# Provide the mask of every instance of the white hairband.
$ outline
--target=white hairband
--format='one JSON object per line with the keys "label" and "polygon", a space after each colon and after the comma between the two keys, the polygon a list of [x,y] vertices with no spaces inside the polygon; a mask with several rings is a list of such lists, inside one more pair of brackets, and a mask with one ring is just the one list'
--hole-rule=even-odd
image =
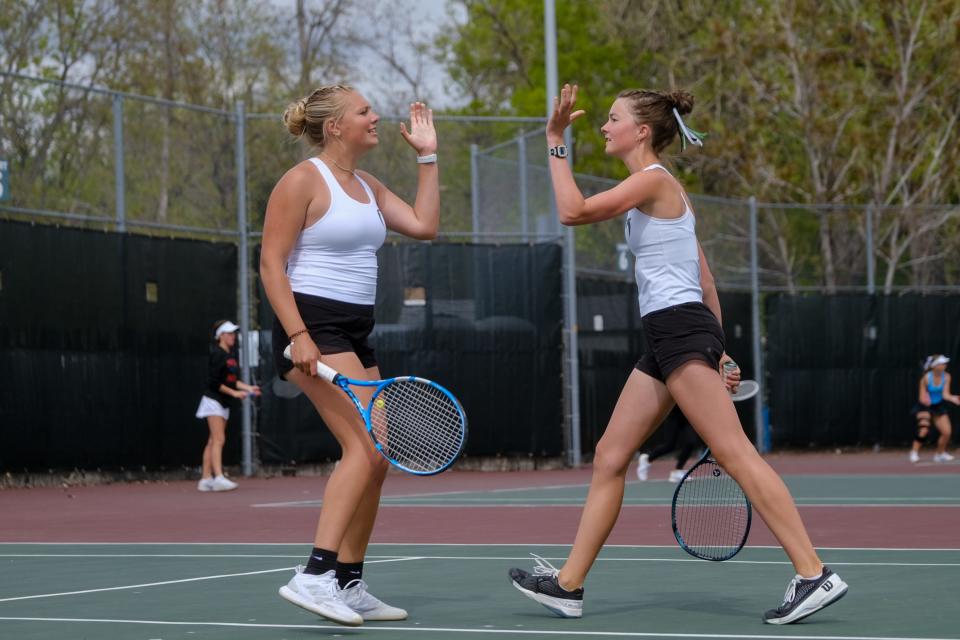
{"label": "white hairband", "polygon": [[675,106],[672,110],[675,117],[678,123],[679,128],[681,132],[681,151],[685,150],[687,142],[703,147],[703,142],[702,138],[706,136],[705,133],[696,131],[687,127]]}

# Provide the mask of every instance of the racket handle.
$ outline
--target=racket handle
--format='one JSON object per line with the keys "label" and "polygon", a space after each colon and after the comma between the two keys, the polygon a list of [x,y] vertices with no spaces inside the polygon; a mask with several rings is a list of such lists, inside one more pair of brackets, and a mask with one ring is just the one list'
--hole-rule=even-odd
{"label": "racket handle", "polygon": [[[318,360],[316,364],[317,366],[317,372],[318,376],[332,383],[333,383],[337,376],[339,375],[337,371]],[[291,361],[292,359],[291,345],[288,344],[285,348],[283,352],[284,357]]]}
{"label": "racket handle", "polygon": [[334,382],[339,375],[337,371],[318,360],[317,363],[317,370],[318,376],[332,383]]}

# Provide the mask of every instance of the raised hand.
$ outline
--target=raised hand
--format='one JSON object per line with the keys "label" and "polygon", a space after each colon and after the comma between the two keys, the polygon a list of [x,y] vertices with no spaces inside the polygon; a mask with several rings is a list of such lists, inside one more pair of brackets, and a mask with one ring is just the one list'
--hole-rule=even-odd
{"label": "raised hand", "polygon": [[546,136],[550,145],[562,144],[564,130],[575,120],[585,114],[584,110],[573,111],[578,93],[578,85],[563,84],[559,97],[554,97],[554,108],[546,127]]}
{"label": "raised hand", "polygon": [[404,138],[416,151],[419,156],[433,154],[437,148],[437,135],[433,123],[432,110],[427,108],[423,102],[415,102],[410,105],[410,126],[409,131],[402,121],[400,125],[401,134]]}

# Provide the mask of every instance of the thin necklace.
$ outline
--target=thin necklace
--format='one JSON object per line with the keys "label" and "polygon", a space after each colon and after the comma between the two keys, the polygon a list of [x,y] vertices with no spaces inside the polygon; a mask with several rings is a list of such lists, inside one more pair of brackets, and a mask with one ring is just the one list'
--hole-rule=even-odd
{"label": "thin necklace", "polygon": [[328,159],[338,168],[352,175],[356,175],[354,170],[348,169],[342,166],[331,157],[324,154],[321,154],[322,157],[326,157]]}

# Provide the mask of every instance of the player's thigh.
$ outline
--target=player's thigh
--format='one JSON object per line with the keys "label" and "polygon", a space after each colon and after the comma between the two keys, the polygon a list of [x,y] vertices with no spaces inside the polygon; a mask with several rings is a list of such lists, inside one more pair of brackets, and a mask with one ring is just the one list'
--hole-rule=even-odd
{"label": "player's thigh", "polygon": [[701,360],[691,360],[674,371],[667,380],[667,386],[683,413],[719,462],[732,461],[743,455],[756,453],[752,444],[745,435],[732,401],[718,372]]}
{"label": "player's thigh", "polygon": [[[298,386],[310,400],[340,445],[345,449],[358,446],[373,449],[362,417],[350,398],[337,386],[319,377],[310,376],[297,369],[293,369],[287,375],[287,379]],[[367,372],[355,354],[350,352],[335,354],[324,354],[320,360],[346,377],[357,379],[367,379]],[[357,396],[363,407],[369,400],[373,392],[365,388],[351,388]]]}
{"label": "player's thigh", "polygon": [[227,425],[227,420],[221,416],[208,416],[207,420],[210,436],[215,439],[220,439],[224,438]]}
{"label": "player's thigh", "polygon": [[952,427],[949,415],[945,413],[934,417],[934,424],[940,433],[949,435],[952,431]]}
{"label": "player's thigh", "polygon": [[594,463],[595,469],[598,465],[615,469],[626,467],[639,447],[656,429],[673,406],[673,401],[664,383],[634,368],[625,384],[604,433],[596,447]]}

